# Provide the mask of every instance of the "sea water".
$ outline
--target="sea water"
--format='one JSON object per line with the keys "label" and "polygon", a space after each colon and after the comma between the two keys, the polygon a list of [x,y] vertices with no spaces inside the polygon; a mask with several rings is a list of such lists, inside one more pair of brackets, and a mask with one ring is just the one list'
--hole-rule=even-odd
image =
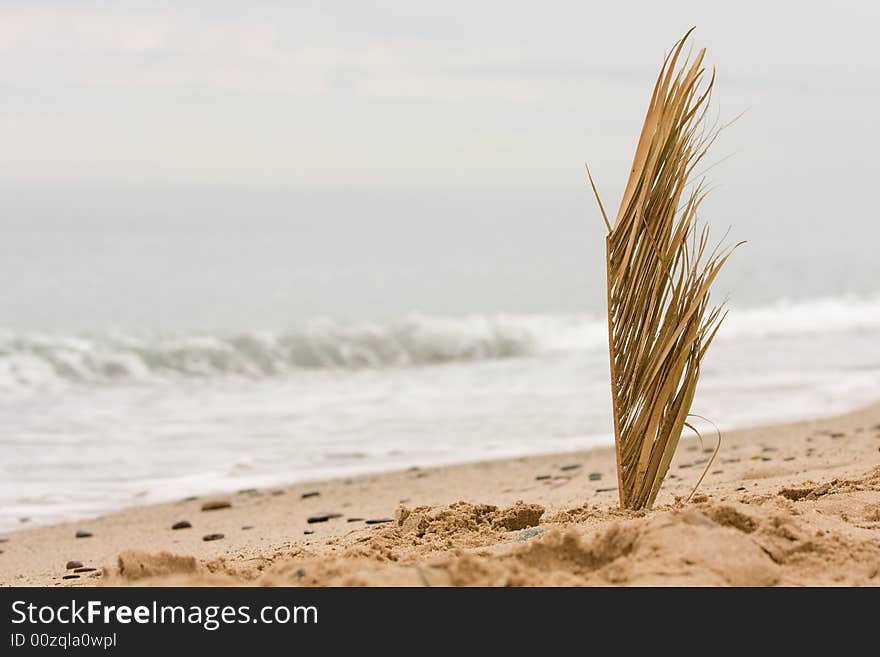
{"label": "sea water", "polygon": [[[425,194],[134,190],[3,190],[0,254],[0,529],[85,517],[125,506],[212,492],[390,469],[593,447],[612,443],[601,225],[587,195]],[[841,242],[817,224],[798,232],[796,221],[768,227],[715,210],[736,227],[731,238],[747,240],[718,284],[717,302],[728,296],[729,314],[705,362],[694,410],[725,429],[843,412],[880,398],[880,273],[870,240]]]}

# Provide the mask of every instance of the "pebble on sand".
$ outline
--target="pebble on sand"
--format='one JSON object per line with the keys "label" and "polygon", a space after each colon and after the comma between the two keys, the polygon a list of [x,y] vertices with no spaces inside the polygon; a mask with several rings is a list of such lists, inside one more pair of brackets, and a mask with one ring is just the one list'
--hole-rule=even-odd
{"label": "pebble on sand", "polygon": [[77,530],[75,534],[75,538],[88,538],[93,536],[94,535],[90,532],[83,530]]}
{"label": "pebble on sand", "polygon": [[358,517],[351,517],[346,519],[346,521],[350,523],[353,522],[359,522],[364,521],[364,518]]}
{"label": "pebble on sand", "polygon": [[588,477],[590,481],[597,481],[601,479],[602,477],[602,473],[596,472],[591,472],[593,473],[589,473]]}
{"label": "pebble on sand", "polygon": [[94,567],[86,567],[82,566],[84,567],[79,567],[74,569],[73,572],[78,574],[79,573],[83,573],[96,571],[98,569]]}
{"label": "pebble on sand", "polygon": [[569,464],[561,467],[560,470],[564,471],[568,471],[580,469],[582,466],[579,464]]}
{"label": "pebble on sand", "polygon": [[219,540],[224,538],[224,533],[214,533],[203,536],[203,541],[212,541]]}
{"label": "pebble on sand", "polygon": [[391,518],[379,518],[377,519],[370,519],[366,520],[366,525],[372,525],[389,523],[395,520]]}
{"label": "pebble on sand", "polygon": [[225,509],[231,507],[231,503],[227,500],[218,499],[220,500],[210,500],[203,503],[201,507],[201,511],[211,511]]}
{"label": "pebble on sand", "polygon": [[252,525],[244,525],[240,528],[245,531],[253,529],[254,526]]}
{"label": "pebble on sand", "polygon": [[75,560],[71,560],[66,563],[66,568],[67,570],[71,570],[82,567],[83,566],[82,562]]}
{"label": "pebble on sand", "polygon": [[80,576],[76,574],[67,574],[62,577],[62,579],[76,579],[80,578]]}
{"label": "pebble on sand", "polygon": [[191,528],[192,526],[190,522],[185,520],[183,520],[174,523],[171,527],[172,530],[177,530]]}
{"label": "pebble on sand", "polygon": [[597,487],[596,492],[602,493],[600,492],[606,492],[617,491],[617,486],[610,486],[608,487],[604,487],[598,488]]}
{"label": "pebble on sand", "polygon": [[320,513],[308,517],[307,522],[310,524],[316,523],[325,522],[331,519],[338,518],[342,516],[342,514],[336,513]]}
{"label": "pebble on sand", "polygon": [[534,478],[539,481],[543,480],[547,480],[551,479],[551,475],[547,474],[542,474],[544,475],[538,475]]}
{"label": "pebble on sand", "polygon": [[304,530],[303,534],[308,535],[314,534],[314,531],[312,530]]}
{"label": "pebble on sand", "polygon": [[309,490],[311,491],[306,491],[301,494],[301,499],[305,499],[318,496],[320,495],[320,491]]}

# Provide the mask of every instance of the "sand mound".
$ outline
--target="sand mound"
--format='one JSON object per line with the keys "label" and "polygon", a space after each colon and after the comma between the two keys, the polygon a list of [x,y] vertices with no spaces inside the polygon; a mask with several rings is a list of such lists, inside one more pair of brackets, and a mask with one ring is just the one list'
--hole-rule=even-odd
{"label": "sand mound", "polygon": [[790,486],[771,494],[715,499],[709,494],[694,498],[698,501],[637,513],[588,505],[551,514],[542,525],[544,507],[520,501],[507,508],[464,502],[432,507],[398,508],[395,522],[374,528],[354,530],[313,552],[298,549],[241,561],[222,559],[201,563],[192,557],[134,552],[120,554],[116,571],[108,573],[107,584],[247,584],[297,586],[371,586],[687,585],[758,586],[809,584],[880,585],[880,467],[860,477]]}

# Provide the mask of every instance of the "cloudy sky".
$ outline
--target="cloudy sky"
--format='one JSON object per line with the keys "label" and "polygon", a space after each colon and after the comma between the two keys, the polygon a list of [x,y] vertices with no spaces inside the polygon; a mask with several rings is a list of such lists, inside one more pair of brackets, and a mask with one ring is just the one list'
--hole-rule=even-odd
{"label": "cloudy sky", "polygon": [[666,48],[689,26],[697,25],[696,41],[710,48],[710,62],[718,67],[717,107],[722,119],[749,110],[715,152],[718,157],[736,154],[724,168],[726,181],[765,193],[771,181],[806,186],[843,183],[838,172],[845,168],[849,187],[872,182],[876,149],[880,52],[876,30],[880,5],[868,3],[747,2],[598,3],[580,2],[363,2],[110,2],[29,0],[0,2],[1,184],[155,183],[317,187],[556,189],[582,185],[582,162],[588,158],[611,192],[622,185],[653,78]]}

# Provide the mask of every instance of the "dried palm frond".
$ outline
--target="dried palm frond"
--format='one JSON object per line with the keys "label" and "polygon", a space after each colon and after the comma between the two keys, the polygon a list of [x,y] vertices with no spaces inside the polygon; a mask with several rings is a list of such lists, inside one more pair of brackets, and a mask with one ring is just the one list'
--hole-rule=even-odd
{"label": "dried palm frond", "polygon": [[[685,426],[694,428],[687,422],[700,373],[700,364],[723,319],[722,308],[709,305],[709,288],[733,249],[708,248],[708,227],[697,228],[696,214],[707,193],[702,179],[688,191],[694,169],[716,137],[719,129],[704,125],[715,73],[706,81],[703,48],[694,57],[682,55],[690,30],[666,57],[653,92],[620,208],[612,226],[599,200],[599,206],[608,229],[606,241],[608,321],[612,398],[620,503],[624,508],[639,509],[653,505]],[[591,175],[590,184],[599,199]]]}

